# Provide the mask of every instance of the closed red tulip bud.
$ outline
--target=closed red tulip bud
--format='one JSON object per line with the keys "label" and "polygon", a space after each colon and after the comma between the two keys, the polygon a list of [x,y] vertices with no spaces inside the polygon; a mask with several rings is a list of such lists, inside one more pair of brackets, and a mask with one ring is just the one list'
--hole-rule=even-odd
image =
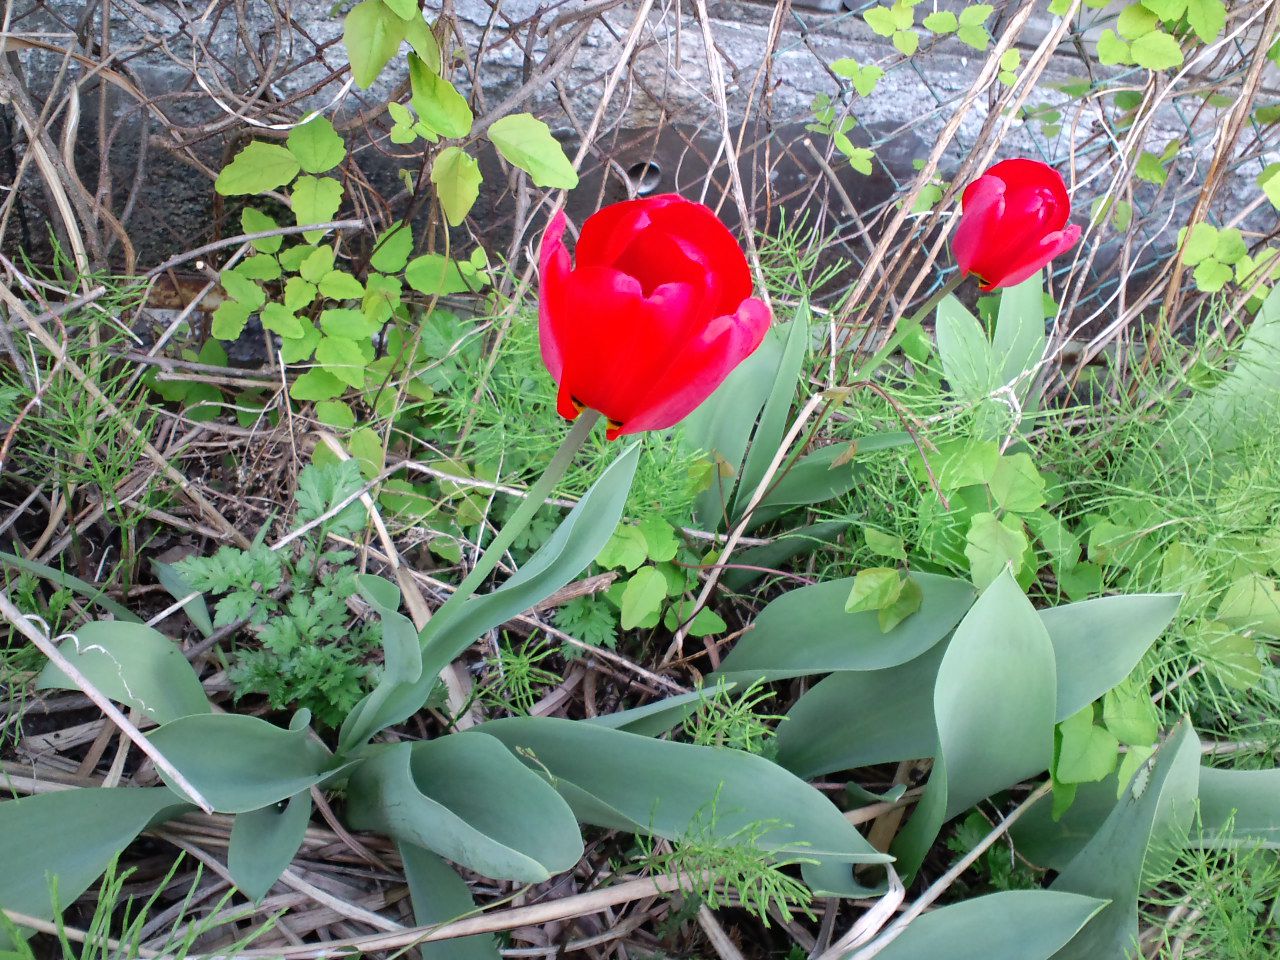
{"label": "closed red tulip bud", "polygon": [[609,419],[607,438],[673,426],[700,405],[761,343],[772,319],[766,304],[752,296],[752,279],[745,256],[732,234],[708,207],[672,194],[615,203],[587,218],[575,248],[576,266],[563,242],[567,221],[563,212],[554,216],[543,237],[540,254],[540,340],[543,359],[558,386],[558,413],[570,420],[589,407]]}
{"label": "closed red tulip bud", "polygon": [[962,213],[953,241],[953,250],[961,274],[978,276],[985,291],[1019,284],[1069,248],[1080,238],[1080,227],[1068,224],[1071,203],[1063,179],[1050,165],[1027,159],[1010,159],[996,164],[965,189],[962,199]]}

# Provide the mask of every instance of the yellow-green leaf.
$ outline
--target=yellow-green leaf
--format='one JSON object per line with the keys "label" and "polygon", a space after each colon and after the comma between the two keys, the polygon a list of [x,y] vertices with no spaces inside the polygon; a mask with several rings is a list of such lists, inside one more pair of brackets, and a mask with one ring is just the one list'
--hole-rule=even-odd
{"label": "yellow-green leaf", "polygon": [[220,194],[226,196],[258,194],[287,184],[298,174],[300,167],[298,160],[291,151],[282,145],[253,141],[243,148],[219,174],[215,182],[215,190]]}
{"label": "yellow-green leaf", "polygon": [[451,226],[461,226],[478,197],[482,176],[477,162],[459,147],[449,146],[442,150],[433,163],[430,179],[435,186],[445,217]]}
{"label": "yellow-green leaf", "polygon": [[494,123],[486,134],[507,161],[528,173],[537,186],[572,190],[578,183],[578,176],[559,143],[552,135],[546,124],[527,113],[507,115]]}

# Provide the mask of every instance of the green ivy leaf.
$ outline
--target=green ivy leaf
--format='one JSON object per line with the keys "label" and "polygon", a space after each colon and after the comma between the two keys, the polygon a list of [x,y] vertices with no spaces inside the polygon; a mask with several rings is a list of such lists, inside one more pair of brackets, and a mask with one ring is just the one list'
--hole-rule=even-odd
{"label": "green ivy leaf", "polygon": [[328,119],[322,116],[316,116],[306,123],[293,129],[287,139],[288,148],[298,160],[302,170],[310,174],[324,173],[341,163],[346,154],[345,142]]}
{"label": "green ivy leaf", "polygon": [[1096,43],[1096,51],[1099,63],[1103,65],[1113,65],[1126,64],[1132,62],[1133,56],[1129,44],[1119,38],[1113,30],[1107,29],[1102,32]]}
{"label": "green ivy leaf", "polygon": [[621,604],[621,625],[623,629],[634,629],[649,618],[657,615],[667,595],[666,579],[656,567],[642,567],[627,583],[622,593]]}
{"label": "green ivy leaf", "polygon": [[895,19],[892,12],[889,8],[881,6],[875,6],[863,12],[863,18],[870,28],[879,36],[888,37],[892,36],[897,30]]}
{"label": "green ivy leaf", "polygon": [[604,569],[621,568],[629,572],[633,572],[643,565],[647,557],[647,541],[641,530],[631,525],[623,525],[617,529],[596,558],[595,563]]}
{"label": "green ivy leaf", "polygon": [[1064,783],[1095,782],[1106,778],[1115,768],[1118,756],[1118,741],[1109,731],[1093,723],[1094,707],[1090,705],[1062,721],[1058,728],[1058,744],[1054,773],[1055,779]]}
{"label": "green ivy leaf", "polygon": [[962,25],[958,30],[956,35],[958,39],[979,52],[985,50],[991,41],[990,33],[983,26],[972,26]]}
{"label": "green ivy leaf", "polygon": [[345,392],[346,386],[342,381],[323,369],[316,367],[303,374],[295,380],[290,389],[290,395],[293,399],[301,401],[318,401],[332,399]]}
{"label": "green ivy leaf", "polygon": [[851,145],[842,149],[849,161],[851,167],[856,171],[864,175],[870,175],[872,171],[872,161],[876,155],[871,149],[855,147]]}
{"label": "green ivy leaf", "polygon": [[1150,746],[1155,743],[1159,732],[1159,718],[1155,707],[1146,688],[1138,683],[1130,681],[1114,687],[1103,696],[1103,720],[1106,727],[1120,742],[1133,746]]}
{"label": "green ivy leaf", "polygon": [[1153,31],[1134,40],[1130,46],[1131,55],[1138,65],[1150,71],[1161,71],[1181,66],[1184,62],[1183,54],[1175,38],[1169,34],[1162,31]]}
{"label": "green ivy leaf", "polygon": [[892,568],[866,568],[858,571],[843,609],[848,613],[853,613],[883,609],[897,600],[903,588],[903,581],[897,570]]}
{"label": "green ivy leaf", "polygon": [[379,235],[375,243],[375,249],[369,264],[373,269],[386,274],[397,273],[404,270],[413,246],[413,234],[411,226],[397,221]]}
{"label": "green ivy leaf", "polygon": [[1193,266],[1213,256],[1218,244],[1218,230],[1210,224],[1199,222],[1180,232],[1183,262],[1189,266]]}
{"label": "green ivy leaf", "polygon": [[331,308],[323,311],[320,316],[320,327],[327,336],[357,340],[368,339],[378,332],[382,324],[371,320],[363,311],[346,308]]}
{"label": "green ivy leaf", "polygon": [[442,150],[433,163],[430,179],[435,186],[446,219],[451,226],[461,226],[478,197],[482,177],[478,162],[459,147],[449,146]]}
{"label": "green ivy leaf", "polygon": [[959,23],[963,26],[979,26],[985,24],[995,10],[994,6],[989,4],[974,4],[963,9],[959,16]]}
{"label": "green ivy leaf", "polygon": [[1116,29],[1121,36],[1129,40],[1134,40],[1146,35],[1157,29],[1161,19],[1140,4],[1132,4],[1124,9],[1119,15],[1116,22]]}
{"label": "green ivy leaf", "polygon": [[321,278],[318,284],[318,290],[325,297],[335,300],[349,300],[362,298],[365,292],[364,288],[354,276],[342,270],[332,270]]}
{"label": "green ivy leaf", "polygon": [[312,303],[315,298],[317,291],[316,285],[297,275],[286,280],[283,303],[288,310],[295,312]]}
{"label": "green ivy leaf", "polygon": [[213,312],[210,334],[217,339],[230,341],[238,339],[242,333],[251,311],[247,305],[233,300],[226,300]]}
{"label": "green ivy leaf", "polygon": [[448,80],[429,69],[422,59],[415,54],[410,54],[408,58],[412,93],[412,103],[422,122],[444,138],[462,138],[470,133],[474,119],[472,111],[466,100]]}
{"label": "green ivy leaf", "polygon": [[1270,164],[1260,173],[1257,179],[1257,183],[1274,206],[1280,209],[1280,162]]}
{"label": "green ivy leaf", "polygon": [[251,311],[260,308],[265,302],[266,296],[262,287],[236,269],[226,269],[220,272],[220,280],[223,288],[230,297],[248,307]]}
{"label": "green ivy leaf", "polygon": [[1187,7],[1187,20],[1199,38],[1205,43],[1211,43],[1225,28],[1227,10],[1222,0],[1189,0]]}
{"label": "green ivy leaf", "polygon": [[1029,545],[1021,524],[1014,518],[997,519],[992,513],[979,513],[973,517],[966,539],[965,555],[970,561],[971,577],[976,587],[983,589],[996,580],[1006,566],[1010,565],[1015,578],[1021,570],[1024,555]]}
{"label": "green ivy leaf", "polygon": [[261,281],[268,281],[278,279],[282,273],[278,260],[269,254],[258,254],[247,258],[236,268],[236,272],[250,279]]}
{"label": "green ivy leaf", "polygon": [[656,563],[664,563],[675,558],[679,545],[679,541],[671,524],[658,515],[650,515],[645,517],[636,525],[643,537],[648,558]]}
{"label": "green ivy leaf", "polygon": [[[290,198],[297,225],[302,226],[330,221],[334,218],[342,202],[343,190],[341,183],[333,178],[304,175],[298,178]],[[324,234],[323,230],[303,232],[304,239],[309,243],[317,243]]]}
{"label": "green ivy leaf", "polygon": [[546,124],[527,113],[504,116],[489,127],[487,135],[507,161],[528,173],[537,186],[572,190],[578,183],[578,176],[559,143],[552,135]]}
{"label": "green ivy leaf", "polygon": [[477,291],[485,285],[484,276],[469,263],[450,260],[439,254],[426,254],[408,262],[404,272],[405,279],[413,289],[428,296]]}
{"label": "green ivy leaf", "polygon": [[[273,218],[252,207],[245,207],[241,214],[241,225],[245,234],[251,234],[278,229],[279,225]],[[252,246],[262,254],[274,254],[280,249],[283,239],[282,235],[251,241]]]}
{"label": "green ivy leaf", "polygon": [[864,537],[868,548],[877,555],[899,560],[906,560],[907,556],[902,538],[881,531],[873,527],[864,527]]}
{"label": "green ivy leaf", "polygon": [[343,40],[356,84],[364,90],[372,84],[388,61],[395,55],[408,30],[406,20],[398,16],[380,0],[363,0],[347,14],[344,25]]}
{"label": "green ivy leaf", "polygon": [[1212,258],[1222,263],[1234,265],[1247,254],[1247,246],[1240,230],[1233,227],[1229,227],[1220,229]]}
{"label": "green ivy leaf", "polygon": [[295,313],[283,304],[274,301],[265,305],[260,314],[261,321],[264,329],[277,333],[286,338],[296,338],[302,336],[303,330],[300,320]]}
{"label": "green ivy leaf", "polygon": [[291,338],[283,338],[280,350],[280,356],[283,363],[300,363],[310,359],[321,338],[321,333],[309,319],[299,318],[300,325],[302,329],[302,336]]}
{"label": "green ivy leaf", "polygon": [[356,388],[363,388],[365,381],[365,369],[367,362],[355,341],[340,337],[324,336],[316,347],[315,356],[317,361],[328,372],[350,386]]}
{"label": "green ivy leaf", "polygon": [[908,577],[903,580],[901,589],[897,597],[890,603],[878,610],[878,624],[881,632],[886,634],[893,630],[905,619],[919,610],[923,603],[923,590],[915,579]]}
{"label": "green ivy leaf", "polygon": [[1194,279],[1199,290],[1208,293],[1219,292],[1235,276],[1232,268],[1214,259],[1207,259],[1198,264],[1194,271]]}
{"label": "green ivy leaf", "polygon": [[257,141],[247,144],[220,173],[215,181],[215,189],[220,195],[228,196],[258,194],[287,184],[298,174],[300,166],[294,154],[284,146]]}
{"label": "green ivy leaf", "polygon": [[1013,513],[1030,513],[1045,504],[1045,480],[1027,453],[1001,456],[989,485],[990,490],[998,505]]}
{"label": "green ivy leaf", "polygon": [[935,11],[924,18],[922,22],[924,28],[935,34],[944,35],[956,32],[959,22],[955,14],[949,11]]}

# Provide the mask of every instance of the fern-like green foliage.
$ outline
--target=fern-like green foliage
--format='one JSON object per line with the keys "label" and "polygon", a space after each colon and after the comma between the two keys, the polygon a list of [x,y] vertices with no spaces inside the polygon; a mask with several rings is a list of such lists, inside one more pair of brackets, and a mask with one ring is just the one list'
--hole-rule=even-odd
{"label": "fern-like green foliage", "polygon": [[325,549],[327,534],[349,536],[364,523],[364,508],[354,499],[364,487],[356,460],[303,469],[295,496],[298,524],[315,524],[300,540],[298,556],[256,542],[248,551],[225,546],[209,557],[190,557],[177,565],[193,588],[219,597],[215,605],[214,624],[221,627],[245,621],[258,642],[235,650],[227,671],[237,700],[250,695],[263,695],[274,709],[308,707],[320,726],[338,726],[367,690],[371,667],[364,661],[380,642],[381,628],[377,622],[356,623],[345,602],[357,592],[351,551]]}

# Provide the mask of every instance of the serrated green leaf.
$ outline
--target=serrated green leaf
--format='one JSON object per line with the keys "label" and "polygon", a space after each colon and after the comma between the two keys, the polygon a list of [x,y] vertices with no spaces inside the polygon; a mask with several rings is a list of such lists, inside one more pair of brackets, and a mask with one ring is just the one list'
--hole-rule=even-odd
{"label": "serrated green leaf", "polygon": [[920,610],[923,603],[923,592],[917,581],[909,577],[903,580],[900,591],[894,601],[878,609],[878,621],[881,632],[886,634],[892,631],[907,618]]}
{"label": "serrated green leaf", "polygon": [[990,4],[973,4],[961,10],[959,17],[959,23],[964,26],[979,26],[986,23],[996,8]]}
{"label": "serrated green leaf", "polygon": [[316,116],[306,123],[293,129],[287,139],[288,148],[298,160],[302,170],[310,174],[324,173],[341,163],[346,154],[345,142],[328,119],[322,116]]}
{"label": "serrated green leaf", "polygon": [[1115,687],[1103,696],[1103,721],[1108,730],[1121,742],[1135,747],[1150,746],[1156,742],[1159,731],[1159,717],[1147,689],[1136,682],[1130,681]]}
{"label": "serrated green leaf", "polygon": [[546,124],[527,113],[503,116],[488,129],[487,135],[507,161],[528,173],[537,186],[571,190],[578,185],[578,176],[559,143],[552,135]]}
{"label": "serrated green leaf", "polygon": [[210,332],[213,337],[223,340],[235,340],[240,337],[246,325],[251,311],[246,305],[232,300],[227,300],[218,306],[213,313]]}
{"label": "serrated green leaf", "polygon": [[267,281],[278,279],[282,272],[278,261],[275,257],[268,254],[258,254],[247,258],[236,267],[236,272],[247,278],[260,281]]}
{"label": "serrated green leaf", "polygon": [[325,297],[335,300],[350,300],[363,298],[365,292],[364,288],[354,276],[342,270],[332,270],[321,278],[318,284],[318,290]]}
{"label": "serrated green leaf", "polygon": [[645,536],[636,526],[628,525],[619,526],[594,561],[604,569],[621,568],[631,573],[643,565],[647,556],[647,542]]}
{"label": "serrated green leaf", "polygon": [[1212,258],[1222,263],[1234,265],[1247,254],[1247,247],[1240,229],[1232,227],[1227,227],[1219,230],[1216,244]]}
{"label": "serrated green leaf", "polygon": [[260,318],[264,329],[277,333],[286,338],[297,338],[302,336],[304,332],[301,322],[298,316],[282,303],[271,302],[265,305],[260,314]]}
{"label": "serrated green leaf", "polygon": [[885,37],[891,37],[897,30],[896,21],[890,9],[883,6],[876,6],[862,12],[863,19],[876,34]]}
{"label": "serrated green leaf", "polygon": [[922,22],[923,27],[933,33],[941,35],[953,33],[958,29],[959,22],[955,14],[949,11],[942,10],[933,12],[925,17]]}
{"label": "serrated green leaf", "polygon": [[674,558],[680,544],[672,525],[659,515],[649,515],[640,520],[637,526],[644,539],[648,558],[655,563],[664,563]]}
{"label": "serrated green leaf", "polygon": [[1234,277],[1234,272],[1230,266],[1221,263],[1214,259],[1206,259],[1196,266],[1193,274],[1198,289],[1207,293],[1219,292]]}
{"label": "serrated green leaf", "polygon": [[1209,224],[1201,222],[1191,226],[1189,230],[1181,231],[1181,246],[1183,262],[1191,267],[1214,255],[1218,242],[1218,232],[1216,228]]}
{"label": "serrated green leaf", "polygon": [[[342,184],[333,178],[304,175],[298,178],[290,197],[290,202],[297,225],[302,226],[332,221],[341,205],[343,193]],[[303,232],[304,239],[309,243],[317,243],[324,234],[323,230]]]}
{"label": "serrated green leaf", "polygon": [[257,141],[252,141],[241,150],[228,165],[221,170],[215,182],[215,191],[225,196],[259,194],[287,184],[299,173],[300,165],[293,153],[284,146]]}
{"label": "serrated green leaf", "polygon": [[324,424],[341,429],[348,429],[354,426],[356,420],[355,415],[349,404],[339,400],[325,400],[316,403],[315,412],[317,419]]}
{"label": "serrated green leaf", "polygon": [[[920,39],[918,34],[913,30],[900,30],[893,35],[892,40],[894,46],[905,56],[911,56],[915,54],[919,47]],[[859,169],[856,165],[854,169]]]}
{"label": "serrated green leaf", "polygon": [[328,372],[350,386],[358,389],[364,387],[367,362],[355,341],[342,337],[324,336],[316,347],[315,354],[316,361]]}
{"label": "serrated green leaf", "polygon": [[289,277],[286,282],[284,291],[283,304],[289,311],[295,312],[304,308],[313,302],[317,293],[317,288],[315,284],[299,276]]}
{"label": "serrated green leaf", "polygon": [[983,51],[989,46],[992,38],[984,26],[961,25],[956,34],[957,39],[976,50]]}
{"label": "serrated green leaf", "polygon": [[483,178],[477,162],[459,147],[450,146],[442,150],[433,163],[430,180],[435,185],[442,209],[449,224],[456,227],[462,224],[476,201]]}
{"label": "serrated green leaf", "polygon": [[[245,234],[253,234],[278,229],[279,225],[273,218],[252,207],[245,207],[241,213],[241,225]],[[281,247],[283,240],[283,236],[275,236],[251,241],[252,246],[262,254],[275,254]]]}
{"label": "serrated green leaf", "polygon": [[290,389],[290,395],[293,399],[301,401],[315,401],[333,399],[344,393],[347,388],[345,383],[323,369],[317,367],[307,371],[296,379]]}
{"label": "serrated green leaf", "polygon": [[1280,163],[1271,163],[1257,177],[1257,183],[1274,206],[1280,209]]}

